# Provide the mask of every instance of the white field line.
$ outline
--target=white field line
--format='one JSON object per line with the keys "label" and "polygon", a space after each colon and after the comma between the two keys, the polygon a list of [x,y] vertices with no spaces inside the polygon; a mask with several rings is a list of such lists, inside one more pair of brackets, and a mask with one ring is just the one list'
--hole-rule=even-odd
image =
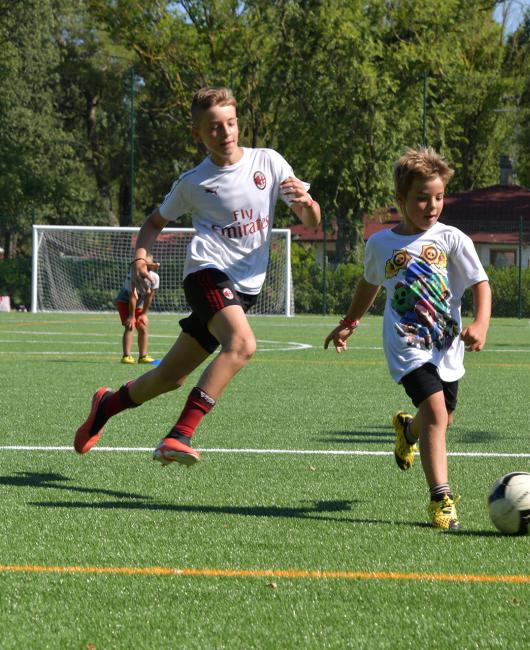
{"label": "white field line", "polygon": [[[62,350],[32,351],[25,350],[25,351],[0,350],[0,355],[21,356],[71,355],[86,356],[102,354],[102,352],[92,351],[82,351],[78,350],[69,352]],[[314,346],[310,344],[298,342],[289,341],[285,343],[290,347],[261,347],[258,345],[257,352],[285,351],[290,351],[312,349]],[[501,349],[489,348],[481,350],[481,354],[488,353],[530,353],[530,349],[505,348]],[[111,346],[116,347],[116,342],[91,342],[90,340],[84,339],[77,341],[72,341],[64,342],[65,344]],[[41,340],[20,340],[8,339],[4,340],[0,339],[0,344],[11,344],[15,343],[28,344],[42,344]],[[357,346],[351,348],[352,351],[364,351],[369,350],[378,351],[382,351],[384,347],[374,346]],[[266,343],[270,344],[281,343],[277,341],[268,341],[257,339],[258,344]],[[175,340],[175,337],[166,337]],[[57,341],[54,343],[62,343]]]}
{"label": "white field line", "polygon": [[[278,455],[349,456],[394,456],[394,451],[345,450],[300,450],[276,449],[231,448],[196,448],[200,453],[249,454]],[[483,458],[530,458],[530,453],[475,452],[449,452],[447,456],[458,457]],[[73,448],[69,446],[38,446],[16,445],[0,445],[0,451],[62,451],[73,452]],[[117,453],[130,452],[144,453],[153,451],[153,447],[108,447],[100,446],[92,449],[93,452],[113,452]]]}
{"label": "white field line", "polygon": [[[109,341],[91,341],[91,337],[109,338],[109,334],[88,332],[84,333],[80,332],[25,331],[23,335],[76,337],[77,340],[64,341],[65,344],[77,344],[111,346],[116,346],[115,340]],[[287,351],[313,348],[313,345],[305,343],[289,341],[285,343],[290,347],[258,348],[258,352],[281,351]],[[530,348],[498,348],[486,347],[480,352],[485,353],[530,353]],[[15,338],[0,339],[0,344],[11,344],[15,343],[28,344],[43,344],[41,339]],[[8,352],[0,350],[0,354],[27,354],[74,354],[60,351],[38,352]],[[352,344],[351,350],[365,350],[383,351],[383,346],[361,346]],[[164,335],[150,334],[150,339],[165,339],[176,340],[178,332],[174,335]],[[268,344],[276,344],[280,345],[285,342],[271,340],[257,339],[257,343]],[[20,330],[0,330],[1,334],[15,334],[20,336]],[[91,354],[98,354],[95,352],[76,352],[80,355]],[[57,343],[63,343],[60,339]]]}
{"label": "white field line", "polygon": [[[293,351],[306,349],[310,349],[314,346],[305,343],[289,341],[285,342],[270,340],[257,339],[258,346],[257,352],[286,351]],[[38,351],[25,351],[0,350],[0,355],[6,355],[15,356],[19,355],[26,356],[47,356],[51,355],[56,356],[90,356],[103,354],[102,352],[94,351],[81,351],[77,349],[74,351],[54,350]],[[75,345],[108,346],[116,347],[116,340],[112,341],[100,341],[94,342],[89,339],[85,338],[77,340],[71,340],[63,342],[54,340],[55,344]],[[15,343],[28,344],[38,344],[42,345],[43,341],[38,339],[0,339],[0,344],[11,344]],[[271,344],[285,347],[262,347],[262,344]],[[158,338],[169,338],[174,341],[177,337],[165,336],[159,336]],[[150,338],[157,338],[156,336],[150,336]],[[76,336],[80,336],[77,332]]]}

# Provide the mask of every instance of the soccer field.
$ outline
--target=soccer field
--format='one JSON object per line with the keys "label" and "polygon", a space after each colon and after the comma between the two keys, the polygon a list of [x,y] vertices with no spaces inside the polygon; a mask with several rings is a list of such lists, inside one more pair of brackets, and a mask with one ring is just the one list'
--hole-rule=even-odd
{"label": "soccer field", "polygon": [[[467,355],[456,416],[448,435],[450,480],[455,493],[463,496],[457,510],[464,529],[457,534],[432,530],[425,517],[428,494],[419,458],[410,472],[401,472],[394,463],[391,415],[396,409],[411,408],[403,390],[390,379],[381,347],[381,318],[365,317],[344,355],[322,350],[322,341],[338,320],[333,317],[252,317],[259,350],[201,425],[194,442],[202,452],[202,462],[192,468],[154,464],[150,452],[174,423],[198,373],[189,378],[187,387],[117,416],[109,422],[98,446],[84,457],[72,451],[74,430],[86,417],[94,390],[103,384],[115,388],[150,368],[120,365],[122,329],[116,314],[0,314],[0,384],[2,400],[0,451],[0,648],[160,649],[259,648],[529,648],[530,589],[530,537],[503,537],[490,524],[486,502],[490,487],[500,475],[514,470],[530,471],[530,323],[526,320],[494,319],[485,351]],[[154,314],[151,319],[151,355],[160,358],[178,334],[178,316]]]}

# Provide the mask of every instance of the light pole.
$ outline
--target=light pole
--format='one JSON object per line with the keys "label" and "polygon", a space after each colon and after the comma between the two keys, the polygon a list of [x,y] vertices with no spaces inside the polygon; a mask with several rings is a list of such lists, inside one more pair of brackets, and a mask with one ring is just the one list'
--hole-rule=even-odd
{"label": "light pole", "polygon": [[423,105],[422,128],[422,146],[425,147],[427,146],[427,139],[426,135],[427,129],[427,70],[424,70],[423,81]]}
{"label": "light pole", "polygon": [[134,67],[131,67],[130,72],[130,220],[131,226],[134,222],[135,202],[135,121],[135,78]]}

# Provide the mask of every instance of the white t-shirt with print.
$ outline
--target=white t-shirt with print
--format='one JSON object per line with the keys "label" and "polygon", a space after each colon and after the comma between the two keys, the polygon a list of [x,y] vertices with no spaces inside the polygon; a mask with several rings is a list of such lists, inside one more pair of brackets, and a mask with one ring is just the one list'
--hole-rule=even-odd
{"label": "white t-shirt with print", "polygon": [[464,344],[459,335],[461,331],[461,298],[466,289],[477,283],[488,279],[470,238],[455,227],[438,222],[427,231],[412,235],[397,234],[390,229],[380,231],[369,238],[366,245],[364,278],[371,284],[385,286],[386,300],[383,324],[384,348],[391,376],[399,383],[403,376],[428,362],[437,366],[441,380],[457,381],[465,372],[463,364]]}
{"label": "white t-shirt with print", "polygon": [[190,212],[196,233],[189,244],[184,269],[184,277],[196,271],[208,268],[215,268],[225,272],[240,292],[250,294],[258,294],[264,282],[268,261],[275,206],[279,194],[284,202],[289,203],[280,191],[279,184],[289,176],[294,176],[293,170],[281,155],[272,149],[256,148],[243,148],[243,156],[236,164],[220,168],[208,156],[195,168],[181,175],[165,198],[159,209],[161,216],[168,221],[173,221],[186,212]]}

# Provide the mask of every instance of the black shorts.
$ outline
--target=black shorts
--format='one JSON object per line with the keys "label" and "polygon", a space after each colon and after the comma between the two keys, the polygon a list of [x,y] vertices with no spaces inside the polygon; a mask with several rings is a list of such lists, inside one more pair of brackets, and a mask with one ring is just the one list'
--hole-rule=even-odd
{"label": "black shorts", "polygon": [[183,285],[186,298],[192,310],[189,316],[179,321],[182,330],[196,339],[205,350],[210,353],[214,352],[220,343],[210,332],[207,326],[212,317],[220,310],[231,305],[240,305],[245,313],[256,303],[258,295],[245,294],[237,291],[228,276],[218,269],[208,268],[188,275],[184,280]]}
{"label": "black shorts", "polygon": [[413,402],[414,406],[418,407],[425,399],[436,392],[443,391],[447,410],[451,412],[456,410],[458,389],[458,381],[446,382],[440,379],[436,366],[430,363],[427,363],[401,378],[401,383],[404,387],[406,392]]}

